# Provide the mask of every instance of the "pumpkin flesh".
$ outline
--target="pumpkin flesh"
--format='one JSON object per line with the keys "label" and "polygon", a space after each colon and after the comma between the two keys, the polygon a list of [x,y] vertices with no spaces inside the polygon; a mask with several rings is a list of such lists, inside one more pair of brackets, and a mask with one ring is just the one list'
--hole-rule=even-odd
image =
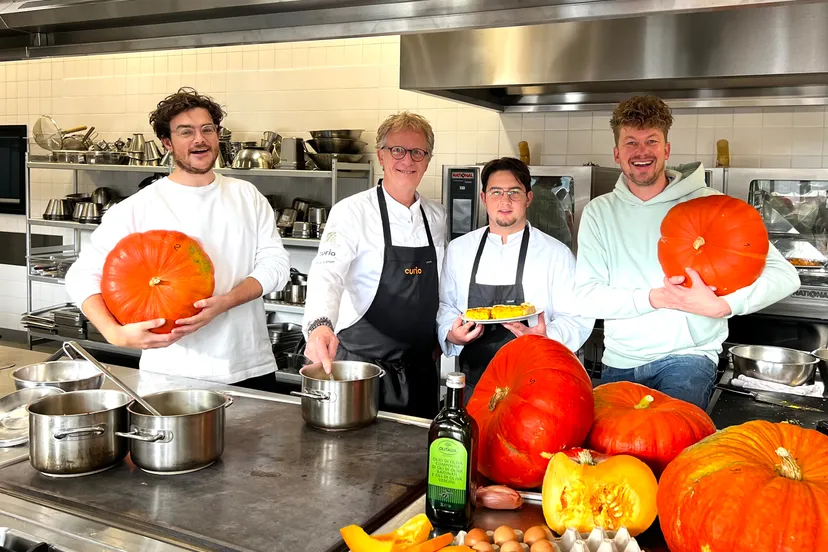
{"label": "pumpkin flesh", "polygon": [[741,425],[727,428],[705,439],[681,453],[667,468],[661,478],[658,496],[659,520],[666,542],[672,552],[728,552],[747,549],[753,552],[814,552],[825,550],[828,538],[828,438],[820,433],[789,424],[752,421]]}
{"label": "pumpkin flesh", "polygon": [[170,333],[176,326],[176,320],[193,316],[202,310],[192,306],[195,302],[212,296],[215,283],[212,262],[196,240],[180,232],[161,230],[155,230],[131,234],[120,240],[108,255],[104,264],[101,283],[101,293],[107,308],[122,325],[163,318],[166,324],[150,331],[160,334]]}
{"label": "pumpkin flesh", "polygon": [[534,488],[541,485],[548,462],[542,455],[582,445],[592,423],[593,415],[593,401],[591,380],[576,356],[563,345],[544,336],[524,335],[503,346],[491,361],[476,387],[467,407],[469,414],[477,421],[480,432],[478,455],[478,470],[495,483],[517,488]]}
{"label": "pumpkin flesh", "polygon": [[759,277],[764,268],[769,247],[768,234],[761,216],[756,209],[744,201],[725,195],[711,195],[680,203],[670,209],[661,224],[661,237],[658,243],[658,259],[666,276],[685,276],[684,287],[691,287],[692,283],[685,269],[691,268],[697,271],[706,285],[715,287],[715,295],[722,296],[750,285]]}
{"label": "pumpkin flesh", "polygon": [[583,449],[556,453],[549,463],[543,484],[542,495],[542,506],[547,525],[560,535],[569,527],[575,527],[580,533],[588,533],[595,527],[601,527],[607,530],[617,530],[625,526],[633,537],[651,526],[656,517],[656,501],[658,484],[651,470],[640,460],[627,455],[607,456]]}

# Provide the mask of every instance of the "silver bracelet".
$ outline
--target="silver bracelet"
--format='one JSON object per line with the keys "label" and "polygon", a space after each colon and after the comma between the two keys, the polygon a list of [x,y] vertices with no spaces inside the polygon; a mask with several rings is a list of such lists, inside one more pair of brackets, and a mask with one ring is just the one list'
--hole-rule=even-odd
{"label": "silver bracelet", "polygon": [[326,317],[321,317],[314,320],[308,325],[307,332],[308,336],[317,328],[321,326],[326,326],[333,331],[333,325],[330,319]]}

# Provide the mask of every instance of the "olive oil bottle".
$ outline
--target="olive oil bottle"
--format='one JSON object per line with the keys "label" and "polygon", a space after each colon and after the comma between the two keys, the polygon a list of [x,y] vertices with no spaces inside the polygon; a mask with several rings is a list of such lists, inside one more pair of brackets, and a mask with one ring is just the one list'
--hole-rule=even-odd
{"label": "olive oil bottle", "polygon": [[436,529],[461,530],[470,527],[474,510],[474,500],[477,481],[477,462],[478,428],[475,421],[464,408],[465,374],[457,372],[448,373],[447,382],[448,393],[443,407],[430,426],[428,438],[429,451],[428,456],[428,471],[426,505],[426,515]]}

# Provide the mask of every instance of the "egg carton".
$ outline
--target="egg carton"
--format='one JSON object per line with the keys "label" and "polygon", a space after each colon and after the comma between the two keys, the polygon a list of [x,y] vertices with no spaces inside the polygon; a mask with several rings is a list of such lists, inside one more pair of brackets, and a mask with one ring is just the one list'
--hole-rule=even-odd
{"label": "egg carton", "polygon": [[[568,528],[561,537],[550,540],[553,552],[642,552],[635,538],[631,537],[627,529],[623,526],[617,531],[606,531],[600,527],[596,527],[589,533],[580,533],[574,528]],[[530,548],[528,544],[523,543],[523,531],[515,530],[518,540],[522,545],[524,552],[529,552]],[[454,544],[459,545],[465,544],[466,531],[460,531],[455,540]],[[493,541],[494,531],[487,531],[490,542]],[[499,552],[499,547],[495,544],[491,545],[495,551]]]}

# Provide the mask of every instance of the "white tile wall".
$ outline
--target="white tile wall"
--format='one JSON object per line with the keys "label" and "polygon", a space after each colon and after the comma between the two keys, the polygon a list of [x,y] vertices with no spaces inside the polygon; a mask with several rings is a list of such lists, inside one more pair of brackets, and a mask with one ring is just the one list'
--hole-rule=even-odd
{"label": "white tile wall", "polygon": [[[220,101],[228,113],[225,123],[239,140],[257,139],[264,130],[276,130],[284,136],[307,136],[307,131],[316,128],[364,128],[369,150],[378,124],[390,113],[406,109],[419,112],[432,122],[436,138],[435,156],[420,189],[425,196],[439,199],[441,164],[484,162],[496,156],[517,155],[517,145],[522,139],[529,143],[533,164],[579,164],[590,162],[613,166],[609,112],[592,112],[500,115],[491,111],[399,89],[399,37],[384,37],[110,55],[0,63],[0,123],[33,125],[40,114],[51,114],[63,128],[84,124],[95,126],[103,139],[112,140],[138,132],[151,137],[147,116],[161,98],[182,86],[192,86]],[[675,124],[670,134],[673,164],[699,160],[709,166],[715,161],[715,141],[724,138],[731,142],[731,159],[734,166],[767,167],[828,167],[825,108],[819,107],[675,110]],[[58,197],[72,190],[70,171],[32,171],[32,213],[40,213],[50,197]],[[22,271],[0,272],[0,327],[17,327],[16,319],[25,307],[19,296],[20,285],[4,285],[24,278]],[[82,177],[80,187],[87,190],[99,185],[120,185],[125,177],[132,186],[137,175],[100,175]],[[37,305],[63,299],[61,287],[38,285],[33,288]],[[0,229],[24,232],[26,227],[22,217],[0,215]],[[46,232],[71,235],[56,229],[42,228]]]}

